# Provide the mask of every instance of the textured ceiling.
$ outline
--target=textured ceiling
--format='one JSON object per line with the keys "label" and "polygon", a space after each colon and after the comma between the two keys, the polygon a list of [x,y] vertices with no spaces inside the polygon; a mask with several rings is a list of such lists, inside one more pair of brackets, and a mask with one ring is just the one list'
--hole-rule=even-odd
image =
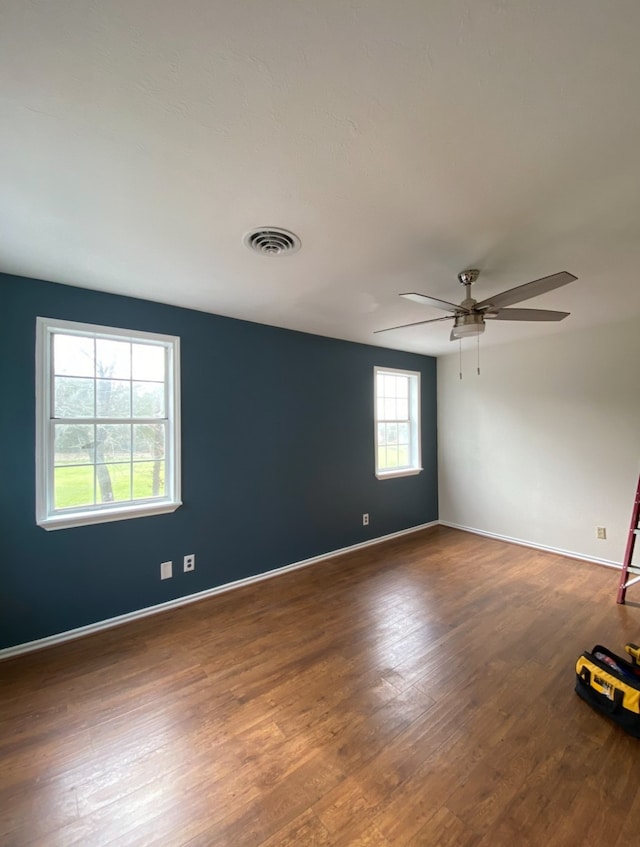
{"label": "textured ceiling", "polygon": [[[463,298],[456,274],[467,266],[483,270],[473,290],[477,299],[562,269],[578,275],[579,281],[525,304],[573,313],[560,325],[490,323],[482,340],[485,345],[640,315],[637,270],[640,264],[640,61],[637,44],[640,10],[638,0],[393,0],[274,0],[270,3],[222,0],[2,0],[0,11],[0,269],[12,273],[135,296],[325,335],[431,354],[451,353],[448,322],[373,336],[374,329],[443,314],[397,297],[412,289],[450,301]],[[249,253],[241,239],[250,228],[269,225],[284,227],[300,235],[302,250],[276,259]]]}

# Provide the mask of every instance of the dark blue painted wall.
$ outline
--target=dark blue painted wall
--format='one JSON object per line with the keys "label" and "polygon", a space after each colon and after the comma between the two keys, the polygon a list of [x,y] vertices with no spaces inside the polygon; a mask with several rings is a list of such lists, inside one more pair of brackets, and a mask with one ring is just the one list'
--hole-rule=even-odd
{"label": "dark blue painted wall", "polygon": [[[0,274],[0,299],[3,317],[0,338],[3,396],[0,424],[1,465],[0,506],[1,523],[0,648],[30,641],[216,586],[437,519],[436,416],[436,359],[289,331],[145,301]],[[172,514],[48,532],[35,524],[34,415],[34,360],[36,315],[176,335],[181,337],[182,405],[182,507]],[[380,482],[374,477],[373,410],[373,365],[420,370],[422,377],[423,474]],[[174,560],[174,579],[159,581],[159,562]],[[196,572],[181,573],[182,556],[196,553]],[[371,514],[370,527],[360,526],[363,511]]]}

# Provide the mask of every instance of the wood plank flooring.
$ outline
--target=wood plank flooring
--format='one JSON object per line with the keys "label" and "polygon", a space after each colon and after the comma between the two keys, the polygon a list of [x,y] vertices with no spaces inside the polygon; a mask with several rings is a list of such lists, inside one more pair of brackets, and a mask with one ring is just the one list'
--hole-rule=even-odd
{"label": "wood plank flooring", "polygon": [[445,528],[437,527],[73,642],[0,663],[0,845],[216,847],[391,847],[601,846],[626,847],[640,843],[640,744],[590,709],[573,692],[575,659],[598,641],[621,653],[625,641],[640,641],[640,606],[631,589],[627,606],[615,605],[618,572]]}

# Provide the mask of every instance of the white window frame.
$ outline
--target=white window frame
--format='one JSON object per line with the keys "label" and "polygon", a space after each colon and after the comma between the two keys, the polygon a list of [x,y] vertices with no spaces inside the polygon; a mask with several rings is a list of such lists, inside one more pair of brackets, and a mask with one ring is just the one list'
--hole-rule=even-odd
{"label": "white window frame", "polygon": [[[384,367],[374,366],[373,394],[374,410],[375,476],[379,479],[385,479],[417,475],[423,470],[421,460],[421,445],[420,400],[421,378],[420,372]],[[409,464],[403,467],[388,469],[380,469],[379,464],[378,423],[385,422],[378,419],[378,403],[377,384],[379,374],[385,374],[397,376],[404,376],[409,378],[409,409],[410,447]]]}
{"label": "white window frame", "polygon": [[[36,324],[36,523],[47,531],[173,512],[181,506],[180,421],[180,341],[178,337],[48,318],[38,317]],[[166,351],[165,386],[166,417],[161,420],[167,420],[167,440],[165,458],[166,496],[133,501],[105,503],[89,506],[55,509],[53,497],[54,454],[53,377],[53,335],[57,332],[92,338],[101,338],[139,343],[150,342],[164,346]]]}

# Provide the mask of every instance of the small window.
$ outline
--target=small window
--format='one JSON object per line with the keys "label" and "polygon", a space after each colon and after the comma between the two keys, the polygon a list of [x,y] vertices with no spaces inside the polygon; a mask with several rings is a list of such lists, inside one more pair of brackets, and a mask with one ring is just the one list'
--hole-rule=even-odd
{"label": "small window", "polygon": [[37,524],[49,530],[175,511],[180,505],[179,420],[179,338],[148,333],[38,318],[37,325],[36,431]]}
{"label": "small window", "polygon": [[377,478],[384,478],[418,474],[421,470],[420,417],[420,372],[395,370],[376,367],[374,373],[375,439],[375,470]]}

